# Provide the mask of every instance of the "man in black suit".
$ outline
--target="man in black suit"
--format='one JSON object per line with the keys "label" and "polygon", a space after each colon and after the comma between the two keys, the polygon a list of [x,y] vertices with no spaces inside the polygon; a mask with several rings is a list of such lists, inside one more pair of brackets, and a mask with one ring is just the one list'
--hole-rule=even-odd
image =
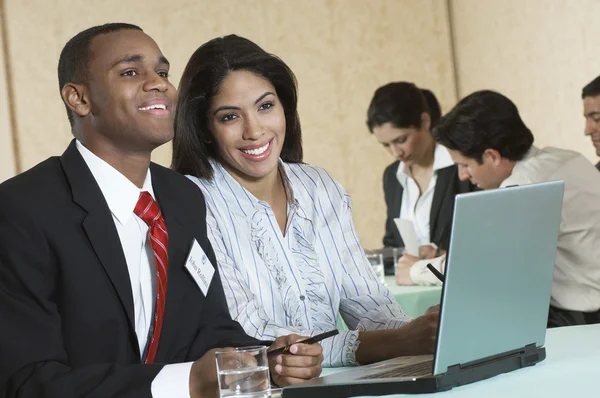
{"label": "man in black suit", "polygon": [[[61,93],[75,138],[62,156],[49,159],[0,186],[0,397],[202,397],[218,395],[214,348],[261,344],[245,334],[239,324],[230,318],[214,256],[206,234],[204,198],[194,185],[181,175],[150,162],[151,151],[172,139],[175,89],[168,79],[169,64],[154,41],[135,25],[109,24],[84,30],[69,41],[61,53],[58,70]],[[291,353],[270,359],[271,378],[279,385],[295,384],[318,375],[322,358],[320,345],[293,344]],[[278,347],[297,342],[297,335],[278,338],[272,345]]]}
{"label": "man in black suit", "polygon": [[[591,139],[596,151],[596,155],[600,157],[600,75],[584,87],[582,91],[582,97],[584,108],[584,116],[586,120],[585,129],[585,135],[590,136]],[[598,162],[595,167],[600,170],[600,162]]]}

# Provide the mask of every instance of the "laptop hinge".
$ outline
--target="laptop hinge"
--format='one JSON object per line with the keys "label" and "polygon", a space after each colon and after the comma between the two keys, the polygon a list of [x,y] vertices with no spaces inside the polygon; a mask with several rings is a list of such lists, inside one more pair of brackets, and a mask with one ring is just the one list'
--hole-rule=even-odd
{"label": "laptop hinge", "polygon": [[540,355],[537,347],[535,343],[531,343],[519,349],[509,351],[474,361],[463,364],[457,364],[448,367],[446,374],[449,375],[457,374],[467,369],[502,360],[506,358],[518,356],[522,367],[528,366],[539,361],[539,357]]}

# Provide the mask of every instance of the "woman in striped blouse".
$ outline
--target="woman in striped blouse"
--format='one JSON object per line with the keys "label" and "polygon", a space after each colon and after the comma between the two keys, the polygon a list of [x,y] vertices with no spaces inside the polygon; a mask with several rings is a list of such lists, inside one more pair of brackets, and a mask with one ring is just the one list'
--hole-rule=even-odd
{"label": "woman in striped blouse", "polygon": [[193,54],[186,67],[180,83],[173,151],[173,169],[185,174],[198,185],[206,197],[208,234],[215,252],[231,315],[241,324],[249,335],[262,339],[270,339],[292,333],[310,336],[335,328],[339,314],[350,329],[322,342],[325,366],[345,366],[358,363],[368,363],[398,356],[429,353],[433,351],[437,325],[437,307],[412,322],[403,312],[388,289],[379,284],[366,259],[353,225],[349,195],[325,170],[302,163],[301,131],[297,110],[297,93],[295,76],[285,63],[246,39],[233,35],[208,41]]}

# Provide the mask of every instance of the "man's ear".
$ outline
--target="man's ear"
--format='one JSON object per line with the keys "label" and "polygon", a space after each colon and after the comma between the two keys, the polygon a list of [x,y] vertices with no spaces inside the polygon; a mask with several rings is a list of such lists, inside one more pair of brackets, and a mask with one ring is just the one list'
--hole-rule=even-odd
{"label": "man's ear", "polygon": [[502,161],[502,156],[497,150],[489,148],[484,151],[482,158],[485,162],[486,159],[490,161],[493,165],[498,166]]}
{"label": "man's ear", "polygon": [[90,111],[90,106],[86,87],[82,84],[68,83],[62,88],[61,93],[63,100],[69,109],[74,113],[80,116],[80,117],[84,117],[88,115]]}

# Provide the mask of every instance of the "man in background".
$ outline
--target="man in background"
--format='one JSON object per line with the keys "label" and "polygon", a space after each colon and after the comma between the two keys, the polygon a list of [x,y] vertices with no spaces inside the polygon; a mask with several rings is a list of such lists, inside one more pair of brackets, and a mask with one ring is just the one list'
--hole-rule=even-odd
{"label": "man in background", "polygon": [[591,163],[579,153],[550,147],[539,149],[533,145],[534,137],[522,120],[514,103],[506,97],[494,91],[478,91],[464,98],[446,115],[441,119],[434,133],[438,142],[448,148],[450,155],[459,168],[459,177],[463,180],[469,180],[482,189],[494,189],[514,185],[521,185],[556,180],[565,180],[565,188],[548,323],[548,327],[581,324],[600,323],[600,237],[600,175]]}
{"label": "man in background", "polygon": [[[600,156],[600,75],[584,87],[582,91],[582,95],[584,110],[584,116],[586,121],[585,128],[585,135],[590,137],[595,148],[597,156]],[[597,162],[596,167],[600,170],[600,162]]]}

